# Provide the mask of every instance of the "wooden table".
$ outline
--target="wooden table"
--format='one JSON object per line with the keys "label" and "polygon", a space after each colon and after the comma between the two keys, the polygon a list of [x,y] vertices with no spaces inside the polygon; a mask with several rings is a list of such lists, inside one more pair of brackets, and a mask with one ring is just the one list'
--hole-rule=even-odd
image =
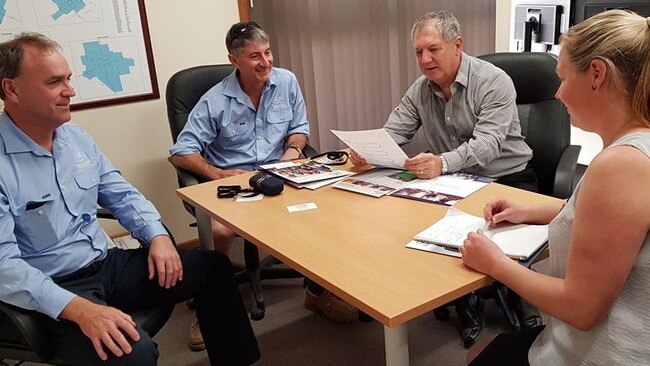
{"label": "wooden table", "polygon": [[[203,243],[211,242],[210,217],[222,223],[262,249],[321,285],[384,325],[386,360],[387,365],[408,365],[407,322],[438,307],[492,282],[492,278],[465,268],[461,259],[404,248],[414,235],[425,229],[445,214],[447,207],[403,198],[389,197],[375,198],[329,187],[316,190],[299,189],[286,185],[283,194],[254,202],[235,203],[232,199],[216,199],[217,185],[232,184],[247,186],[250,173],[176,190],[180,198],[197,208],[200,239]],[[480,216],[486,202],[498,196],[505,196],[517,202],[534,204],[554,201],[554,198],[492,183],[458,203],[457,208]],[[315,202],[317,209],[293,213],[288,213],[287,206]]]}

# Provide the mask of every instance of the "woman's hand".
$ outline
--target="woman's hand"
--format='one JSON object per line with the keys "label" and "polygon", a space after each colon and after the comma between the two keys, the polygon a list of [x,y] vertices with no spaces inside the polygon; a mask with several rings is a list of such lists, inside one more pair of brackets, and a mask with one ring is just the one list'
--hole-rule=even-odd
{"label": "woman's hand", "polygon": [[493,241],[486,236],[481,229],[476,232],[470,232],[460,250],[464,264],[477,271],[492,276],[494,269],[498,267],[504,261],[511,261]]}
{"label": "woman's hand", "polygon": [[501,222],[522,223],[526,221],[527,217],[527,210],[525,206],[519,205],[503,198],[498,198],[487,203],[484,208],[484,219],[491,225],[495,225]]}

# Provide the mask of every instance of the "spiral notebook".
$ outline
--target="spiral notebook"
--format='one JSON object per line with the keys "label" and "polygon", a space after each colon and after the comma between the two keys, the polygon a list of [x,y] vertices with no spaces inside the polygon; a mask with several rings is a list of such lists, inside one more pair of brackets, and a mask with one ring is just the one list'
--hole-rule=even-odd
{"label": "spiral notebook", "polygon": [[[548,225],[515,224],[502,223],[483,232],[496,243],[506,255],[514,259],[523,260],[527,259],[546,243],[548,235]],[[446,216],[418,234],[414,236],[414,242],[433,244],[457,251],[461,247],[469,232],[481,229],[485,226],[485,219],[469,214],[452,207],[448,211]],[[409,248],[422,249],[416,248],[410,244]]]}

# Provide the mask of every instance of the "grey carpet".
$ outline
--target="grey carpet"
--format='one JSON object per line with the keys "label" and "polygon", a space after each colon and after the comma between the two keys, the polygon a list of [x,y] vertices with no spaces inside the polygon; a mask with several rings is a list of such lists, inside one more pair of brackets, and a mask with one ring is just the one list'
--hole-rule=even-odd
{"label": "grey carpet", "polygon": [[[364,323],[356,320],[350,324],[336,324],[329,321],[320,314],[308,311],[303,307],[304,293],[301,280],[266,281],[263,288],[267,308],[265,318],[252,323],[263,357],[256,365],[324,365],[385,365],[384,352],[383,327],[379,322]],[[451,319],[443,322],[436,320],[432,314],[426,314],[408,323],[410,365],[465,365],[466,350],[462,346],[458,332],[458,321],[452,309]],[[209,365],[206,352],[191,352],[186,346],[186,332],[194,313],[183,304],[178,304],[170,320],[155,338],[161,349],[160,365],[169,366],[176,365],[200,366]],[[481,338],[506,330],[506,325],[500,310],[490,299],[484,314],[485,326]],[[242,284],[242,294],[247,301],[250,297],[247,286]]]}

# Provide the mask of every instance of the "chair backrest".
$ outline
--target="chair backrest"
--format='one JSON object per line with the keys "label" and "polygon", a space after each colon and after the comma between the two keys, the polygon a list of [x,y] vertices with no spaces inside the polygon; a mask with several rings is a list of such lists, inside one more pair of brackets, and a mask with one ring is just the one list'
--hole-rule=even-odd
{"label": "chair backrest", "polygon": [[168,82],[166,89],[166,97],[167,111],[171,134],[174,143],[185,125],[189,114],[202,96],[211,88],[215,85],[220,82],[234,70],[234,66],[227,64],[220,64],[216,65],[206,65],[193,67],[179,71],[172,76]]}
{"label": "chair backrest", "polygon": [[555,72],[557,60],[553,55],[546,53],[537,53],[525,52],[523,53],[498,53],[483,55],[478,58],[488,61],[506,72],[513,81],[517,96],[516,101],[523,134],[526,142],[533,151],[533,157],[531,163],[538,177],[538,186],[540,193],[552,195],[556,170],[561,157],[565,149],[570,143],[570,120],[565,106],[555,98],[555,94],[561,82]]}
{"label": "chair backrest", "polygon": [[[200,99],[207,91],[220,82],[234,70],[234,66],[230,64],[217,64],[215,65],[207,65],[192,67],[177,72],[169,79],[166,89],[166,99],[168,119],[171,135],[174,143],[176,143],[178,136],[183,129],[187,121],[189,114]],[[178,185],[182,188],[203,181],[203,179],[176,166]],[[195,208],[186,202],[183,202],[184,207],[190,214],[195,215]]]}

